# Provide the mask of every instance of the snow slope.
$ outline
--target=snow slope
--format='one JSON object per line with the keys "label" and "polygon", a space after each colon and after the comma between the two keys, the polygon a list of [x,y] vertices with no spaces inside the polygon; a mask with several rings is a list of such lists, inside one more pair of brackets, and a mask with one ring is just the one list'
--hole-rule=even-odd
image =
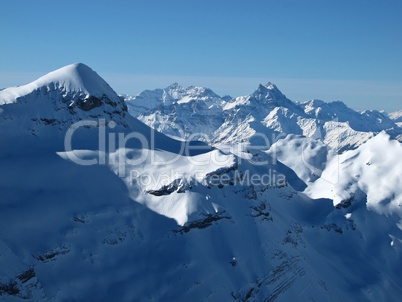
{"label": "snow slope", "polygon": [[[47,75],[42,85],[8,89],[0,92],[0,261],[0,301],[112,301],[287,301],[292,300],[315,301],[398,301],[402,290],[400,214],[397,207],[399,200],[399,178],[397,162],[401,144],[381,133],[355,150],[345,152],[338,157],[346,163],[340,171],[345,180],[331,188],[323,186],[322,175],[332,175],[336,155],[321,142],[294,135],[280,138],[268,154],[246,144],[211,148],[204,144],[177,141],[151,129],[126,113],[124,104],[88,66],[76,64]],[[361,181],[347,192],[356,192],[350,207],[346,201],[335,207],[339,197],[324,195],[333,188],[341,196],[347,183],[355,181],[354,169],[361,169]],[[72,150],[65,150],[64,138],[72,124],[84,121],[99,122],[74,132]],[[271,103],[275,109],[279,101],[264,97],[249,102]],[[83,160],[97,159],[96,163],[78,164],[72,154]],[[126,138],[131,134],[137,135],[121,146],[119,133]],[[388,177],[376,182],[372,178],[377,171]],[[301,158],[309,164],[305,168],[296,154],[301,148],[303,152]],[[98,142],[102,135],[108,137],[105,148]],[[153,143],[147,145],[135,138],[140,136]],[[321,172],[321,176],[308,174],[311,168]],[[381,188],[381,194],[376,196],[372,186]],[[383,146],[387,146],[386,158],[382,159]],[[271,88],[261,87],[262,95]],[[370,160],[370,166],[363,166],[366,160]],[[56,121],[48,123],[43,118]],[[366,169],[373,166],[374,172]]]}
{"label": "snow slope", "polygon": [[335,205],[353,201],[355,195],[363,193],[367,196],[367,207],[372,210],[380,214],[389,215],[395,214],[402,218],[402,192],[401,187],[402,179],[401,170],[402,168],[400,158],[402,155],[402,144],[395,140],[391,140],[389,136],[382,132],[375,137],[359,147],[359,148],[334,157],[328,164],[322,174],[323,177],[314,182],[306,191],[312,198],[328,198],[332,199]]}

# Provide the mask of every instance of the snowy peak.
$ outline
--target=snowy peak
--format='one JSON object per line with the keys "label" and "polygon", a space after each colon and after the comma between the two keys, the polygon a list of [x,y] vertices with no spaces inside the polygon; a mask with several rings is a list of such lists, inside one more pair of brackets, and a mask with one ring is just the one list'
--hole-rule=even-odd
{"label": "snowy peak", "polygon": [[303,109],[305,113],[314,118],[325,120],[330,120],[335,119],[339,116],[341,116],[346,113],[349,114],[358,114],[355,111],[347,107],[344,103],[340,101],[336,101],[327,103],[321,100],[315,99],[299,104]]}
{"label": "snowy peak", "polygon": [[[190,135],[194,133],[201,133],[211,135],[223,123],[222,108],[227,102],[209,88],[193,86],[185,88],[177,83],[174,83],[164,89],[146,90],[135,96],[124,96],[130,114],[149,126],[165,134],[183,139],[189,139]],[[204,135],[204,142],[206,140]]]}
{"label": "snowy peak", "polygon": [[283,96],[282,92],[280,91],[276,85],[271,82],[268,82],[268,83],[264,85],[260,84],[257,90],[263,92],[269,92]]}
{"label": "snowy peak", "polygon": [[166,88],[169,90],[182,90],[183,88],[179,83],[175,82],[173,83]]}
{"label": "snowy peak", "polygon": [[91,96],[94,97],[106,97],[113,101],[118,101],[119,97],[113,90],[98,74],[85,64],[79,63],[75,63],[64,67],[49,73],[29,84],[17,87],[12,87],[0,92],[0,104],[11,103],[15,102],[19,98],[25,96],[37,90],[58,91],[65,97],[77,98],[79,97],[83,98]]}
{"label": "snowy peak", "polygon": [[36,81],[39,86],[51,85],[53,82],[56,87],[62,89],[65,93],[80,94],[84,94],[97,97],[105,95],[112,99],[118,97],[111,87],[94,71],[89,67],[82,63],[76,63],[64,67],[50,73],[42,77]]}
{"label": "snowy peak", "polygon": [[267,99],[278,100],[286,98],[279,89],[278,89],[276,85],[275,85],[270,82],[269,82],[265,85],[259,84],[258,88],[257,89],[252,95],[253,96],[257,99],[261,100],[263,99]]}
{"label": "snowy peak", "polygon": [[202,103],[207,106],[216,105],[221,106],[225,101],[218,95],[208,88],[203,87],[191,86],[185,88],[176,82],[163,89],[146,90],[135,96],[125,96],[125,99],[129,107],[137,108],[137,111],[141,112],[152,109],[166,106],[170,106],[173,104],[181,104],[190,103],[194,101]]}
{"label": "snowy peak", "polygon": [[10,117],[18,117],[18,124],[30,129],[34,132],[45,124],[46,125],[56,126],[61,129],[78,120],[104,118],[107,120],[113,120],[118,124],[126,124],[124,119],[127,109],[125,103],[119,97],[111,87],[94,71],[89,67],[81,63],[69,65],[49,73],[26,85],[17,87],[10,87],[0,92],[0,104],[2,111],[3,122],[14,120]]}
{"label": "snowy peak", "polygon": [[177,102],[184,102],[194,100],[219,99],[222,98],[210,89],[205,87],[191,86],[184,88],[177,83],[174,83],[163,90],[167,91],[173,99]]}
{"label": "snowy peak", "polygon": [[266,108],[271,109],[282,106],[287,107],[292,107],[297,106],[292,101],[288,100],[284,94],[275,85],[269,82],[265,85],[259,84],[258,88],[251,94],[245,96],[241,96],[228,100],[224,110],[232,110],[233,108],[250,107],[256,107],[260,109]]}
{"label": "snowy peak", "polygon": [[257,89],[257,90],[252,93],[248,98],[249,98],[251,104],[255,104],[261,106],[270,108],[275,107],[283,107],[290,108],[294,111],[300,111],[297,105],[290,100],[279,90],[277,86],[270,82],[265,85],[260,84]]}
{"label": "snowy peak", "polygon": [[304,111],[309,117],[325,121],[337,121],[347,123],[355,130],[359,131],[368,132],[372,131],[375,132],[379,132],[383,130],[394,129],[398,127],[390,118],[380,111],[374,110],[367,110],[360,112],[358,112],[348,107],[342,101],[336,101],[327,103],[319,100],[312,100],[300,104]]}
{"label": "snowy peak", "polygon": [[279,100],[285,98],[286,98],[279,89],[275,85],[270,82],[269,82],[265,85],[260,84],[257,89],[251,96],[258,100],[265,100],[263,99],[270,100]]}

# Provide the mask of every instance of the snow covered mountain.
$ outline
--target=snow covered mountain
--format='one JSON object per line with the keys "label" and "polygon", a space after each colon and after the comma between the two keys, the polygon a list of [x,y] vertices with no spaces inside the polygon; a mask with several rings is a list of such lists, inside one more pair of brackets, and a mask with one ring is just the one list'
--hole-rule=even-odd
{"label": "snow covered mountain", "polygon": [[91,111],[92,115],[98,114],[99,117],[109,113],[114,120],[122,120],[117,115],[127,111],[125,104],[119,98],[110,86],[92,70],[87,66],[83,64],[73,64],[50,73],[27,85],[9,88],[1,91],[0,105],[7,105],[7,110],[18,110],[19,106],[24,106],[24,110],[29,112],[34,118],[36,114],[41,114],[40,118],[46,118],[46,115],[54,116],[57,115],[59,121],[65,121],[69,123],[81,119],[86,116],[85,112]]}
{"label": "snow covered mountain", "polygon": [[[126,95],[125,99],[131,114],[136,117],[141,121],[162,133],[184,139],[187,139],[194,134],[199,133],[207,134],[215,132],[223,122],[222,111],[222,106],[227,102],[209,89],[200,87],[191,87],[185,88],[175,83],[164,89],[158,89],[151,91],[147,90],[134,97]],[[197,137],[201,140],[209,140],[204,137]]]}
{"label": "snow covered mountain", "polygon": [[395,123],[401,127],[402,127],[402,111],[396,111],[398,112],[394,112],[389,114],[389,118],[395,122]]}
{"label": "snow covered mountain", "polygon": [[[12,146],[4,146],[11,154],[15,149],[15,144],[23,143],[26,139],[31,140],[34,135],[42,140],[46,136],[53,137],[46,144],[52,143],[62,150],[63,146],[64,134],[71,125],[82,120],[89,120],[98,121],[101,117],[105,125],[111,121],[120,127],[127,127],[127,107],[108,84],[86,65],[82,64],[73,64],[50,73],[27,85],[8,88],[0,92],[0,105],[2,109],[0,115],[0,135],[14,141]],[[96,138],[91,140],[96,144]]]}
{"label": "snow covered mountain", "polygon": [[[314,120],[305,105],[291,103],[273,84],[261,86],[251,96],[232,99],[221,98],[207,89],[192,87],[185,89],[175,85],[163,90],[144,93],[151,100],[135,108],[145,118],[153,109],[158,117],[168,116],[175,125],[188,126],[188,133],[198,132],[196,118],[207,129],[226,130],[219,142],[251,141],[259,129],[275,133],[286,129],[300,133],[279,137],[267,152],[246,144],[221,145],[213,148],[201,142],[179,141],[155,131],[127,113],[125,104],[100,76],[84,64],[73,64],[51,73],[26,86],[7,88],[0,93],[0,301],[115,301],[190,301],[285,301],[290,300],[311,301],[399,300],[402,289],[400,186],[399,160],[402,154],[401,144],[383,132],[361,144],[354,150],[346,150],[340,155],[321,140],[303,137],[301,118]],[[136,97],[126,103],[130,106],[141,98]],[[211,111],[216,111],[217,124]],[[274,122],[267,117],[272,113]]]}
{"label": "snow covered mountain", "polygon": [[[261,138],[261,133],[272,143],[276,142],[278,138],[288,134],[294,134],[319,139],[331,147],[340,151],[356,148],[379,132],[385,131],[395,138],[401,139],[402,129],[385,114],[374,110],[359,112],[354,111],[339,101],[328,103],[318,100],[314,100],[299,104],[293,103],[272,83],[260,86],[250,95],[223,100],[206,88],[198,88],[190,87],[186,90],[175,84],[167,88],[144,92],[135,97],[126,97],[129,113],[138,118],[145,123],[163,133],[186,138],[193,136],[215,144],[230,144],[247,142],[253,145],[266,144]],[[191,94],[192,106],[186,101],[181,100],[182,93],[175,93],[175,88]],[[169,98],[169,102],[164,101],[165,97],[173,93],[179,98]],[[209,91],[211,96],[207,98],[197,91]],[[142,104],[148,104],[146,110]]]}

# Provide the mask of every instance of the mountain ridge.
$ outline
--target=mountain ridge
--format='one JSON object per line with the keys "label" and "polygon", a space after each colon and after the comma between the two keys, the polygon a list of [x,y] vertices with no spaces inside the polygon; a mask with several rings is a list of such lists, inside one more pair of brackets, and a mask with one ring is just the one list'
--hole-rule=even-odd
{"label": "mountain ridge", "polygon": [[[163,133],[186,139],[196,133],[202,133],[207,134],[208,138],[200,134],[201,139],[206,140],[213,144],[226,144],[248,142],[252,144],[261,143],[259,139],[254,139],[256,132],[265,135],[273,144],[277,140],[274,138],[280,134],[295,134],[319,139],[339,150],[344,150],[356,148],[369,138],[384,130],[393,137],[402,140],[402,129],[385,114],[375,110],[367,110],[363,112],[354,111],[340,101],[336,101],[328,103],[318,100],[313,100],[300,103],[295,103],[290,100],[273,84],[269,82],[265,85],[260,84],[254,92],[246,96],[235,97],[230,99],[210,98],[207,103],[202,95],[192,94],[192,99],[198,106],[185,106],[188,100],[181,101],[182,94],[176,94],[176,99],[168,103],[156,100],[151,102],[147,101],[147,95],[152,92],[148,90],[136,96],[125,98],[130,113],[148,125]],[[339,142],[332,139],[337,132],[340,139]],[[183,89],[180,85],[175,84],[172,89]],[[157,90],[152,93],[161,93],[166,90]],[[198,88],[199,92],[208,88]],[[187,90],[188,91],[194,86],[190,86]],[[146,108],[141,104],[147,104]],[[233,136],[235,132],[239,136]]]}

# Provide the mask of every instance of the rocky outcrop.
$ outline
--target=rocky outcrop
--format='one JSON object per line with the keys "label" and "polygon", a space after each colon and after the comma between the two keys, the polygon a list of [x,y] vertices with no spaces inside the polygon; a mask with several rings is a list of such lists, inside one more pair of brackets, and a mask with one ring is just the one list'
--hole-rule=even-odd
{"label": "rocky outcrop", "polygon": [[171,183],[167,185],[165,185],[158,189],[152,190],[148,190],[147,193],[156,196],[171,195],[173,192],[182,193],[187,189],[191,188],[191,186],[184,181],[184,180],[180,178],[175,180]]}
{"label": "rocky outcrop", "polygon": [[231,219],[231,217],[227,215],[225,215],[225,211],[221,211],[213,214],[204,214],[205,218],[196,220],[189,222],[182,226],[181,226],[179,230],[175,231],[177,233],[183,234],[188,232],[194,229],[204,229],[208,227],[212,226],[213,223],[223,219]]}

